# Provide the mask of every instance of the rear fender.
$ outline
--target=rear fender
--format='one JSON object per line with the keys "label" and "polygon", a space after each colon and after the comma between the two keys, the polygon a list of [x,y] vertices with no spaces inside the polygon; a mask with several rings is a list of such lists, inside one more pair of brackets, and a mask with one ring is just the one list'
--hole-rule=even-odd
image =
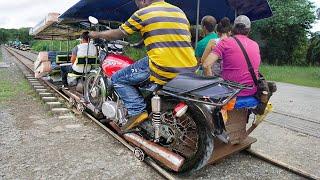
{"label": "rear fender", "polygon": [[202,114],[205,118],[203,119],[198,119],[201,121],[205,121],[205,123],[209,126],[207,126],[211,132],[214,130],[213,118],[212,113],[210,109],[210,108],[203,104],[191,102],[187,102],[187,104],[190,108],[190,106],[194,108]]}
{"label": "rear fender", "polygon": [[202,114],[204,118],[202,119],[196,119],[199,121],[204,121],[204,123],[206,123],[209,131],[215,130],[214,129],[213,118],[211,110],[208,106],[200,103],[196,103],[191,101],[184,101],[180,99],[164,96],[163,98],[162,96],[163,102],[164,102],[168,100],[174,100],[176,103],[177,104],[180,102],[184,102],[188,105],[189,109],[192,109],[193,111],[197,111]]}

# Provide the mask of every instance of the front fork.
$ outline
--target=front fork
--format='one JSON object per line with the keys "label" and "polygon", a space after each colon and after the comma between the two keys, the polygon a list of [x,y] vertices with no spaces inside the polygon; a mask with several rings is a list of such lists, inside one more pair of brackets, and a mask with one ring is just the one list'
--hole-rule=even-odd
{"label": "front fork", "polygon": [[93,89],[96,85],[98,79],[101,72],[101,68],[99,66],[97,73],[97,74],[94,79],[93,83],[89,91],[89,93],[91,93]]}

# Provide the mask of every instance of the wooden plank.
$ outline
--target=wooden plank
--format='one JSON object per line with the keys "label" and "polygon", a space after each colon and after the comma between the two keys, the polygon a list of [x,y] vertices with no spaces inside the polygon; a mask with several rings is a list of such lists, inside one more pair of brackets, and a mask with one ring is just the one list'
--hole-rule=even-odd
{"label": "wooden plank", "polygon": [[219,140],[215,138],[215,143],[213,156],[210,159],[208,164],[213,164],[217,163],[221,160],[233,154],[241,151],[248,148],[254,143],[258,140],[249,136],[239,144],[235,145],[229,144],[225,144],[223,143]]}

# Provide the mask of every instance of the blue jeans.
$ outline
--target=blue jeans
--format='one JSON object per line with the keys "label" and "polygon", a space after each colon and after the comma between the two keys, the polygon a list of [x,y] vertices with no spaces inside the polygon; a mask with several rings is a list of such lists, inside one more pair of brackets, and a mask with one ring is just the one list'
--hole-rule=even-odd
{"label": "blue jeans", "polygon": [[67,82],[68,73],[71,73],[73,71],[72,66],[72,65],[68,66],[61,66],[61,71],[62,81],[63,85],[69,86],[68,85],[68,80]]}
{"label": "blue jeans", "polygon": [[136,86],[145,82],[148,81],[150,76],[149,61],[148,57],[146,57],[129,66],[117,72],[113,75],[111,79],[115,89],[118,94],[123,101],[126,108],[127,108],[129,116],[134,116],[141,113],[145,111],[146,107],[146,104],[144,99],[141,95],[139,91]]}

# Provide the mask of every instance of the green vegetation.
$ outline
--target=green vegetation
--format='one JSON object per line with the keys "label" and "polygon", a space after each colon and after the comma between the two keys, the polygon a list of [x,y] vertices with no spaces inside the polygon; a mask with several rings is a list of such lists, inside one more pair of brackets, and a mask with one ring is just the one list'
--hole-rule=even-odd
{"label": "green vegetation", "polygon": [[126,47],[124,51],[126,56],[128,56],[134,60],[139,60],[146,56],[146,49],[144,48],[140,49],[129,47],[127,49]]}
{"label": "green vegetation", "polygon": [[309,67],[289,66],[278,66],[264,65],[261,67],[261,71],[266,78],[268,80],[280,82],[292,83],[293,84],[305,86],[316,87],[320,88],[320,68],[318,67]]}
{"label": "green vegetation", "polygon": [[[34,40],[33,42],[32,40],[31,46],[34,51],[67,51],[68,43],[67,41],[62,41],[52,40],[54,41],[48,40]],[[75,40],[71,41],[69,41],[69,51],[71,51],[78,43],[79,45],[79,41]]]}
{"label": "green vegetation", "polygon": [[[320,32],[312,34],[312,36],[310,40],[310,44],[307,53],[307,63],[310,65],[320,65]],[[319,11],[320,13],[320,9],[319,7]]]}
{"label": "green vegetation", "polygon": [[3,61],[2,56],[2,48],[0,48],[0,62],[2,62]]}
{"label": "green vegetation", "polygon": [[29,28],[11,29],[6,29],[0,28],[0,44],[8,43],[9,41],[13,41],[18,40],[25,44],[31,43],[29,42],[33,39],[30,35],[29,37]]}
{"label": "green vegetation", "polygon": [[306,57],[308,46],[307,34],[308,34],[312,24],[315,20],[314,7],[309,0],[269,0],[269,2],[273,11],[273,17],[255,22],[253,23],[252,38],[258,41],[261,48],[262,56],[265,63],[276,65],[307,65]]}
{"label": "green vegetation", "polygon": [[13,98],[18,96],[20,92],[27,92],[31,91],[30,87],[25,79],[18,79],[14,81],[12,79],[12,74],[9,73],[7,69],[0,69],[0,85],[1,83],[0,90],[0,102],[2,102],[13,99]]}

